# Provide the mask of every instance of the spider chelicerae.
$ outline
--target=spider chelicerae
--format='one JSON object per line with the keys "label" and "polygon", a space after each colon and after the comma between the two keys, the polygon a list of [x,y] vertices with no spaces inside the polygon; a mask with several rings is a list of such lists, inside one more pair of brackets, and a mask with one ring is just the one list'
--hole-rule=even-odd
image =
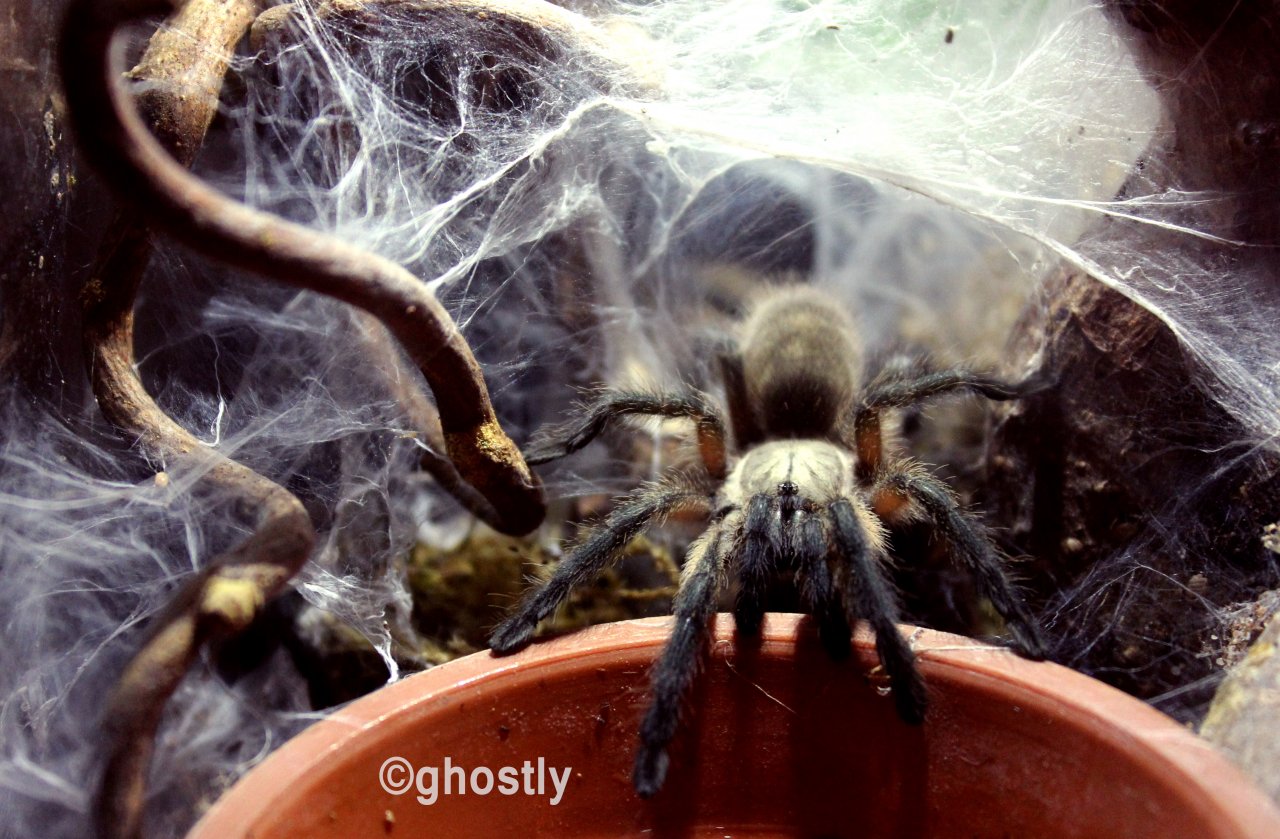
{"label": "spider chelicerae", "polygon": [[660,790],[667,772],[667,749],[677,729],[682,702],[703,660],[722,581],[736,576],[735,631],[752,636],[761,629],[767,590],[776,575],[790,571],[818,626],[821,643],[833,658],[845,658],[851,650],[851,623],[862,617],[871,625],[898,715],[909,724],[922,722],[928,698],[910,646],[897,629],[899,606],[887,570],[887,529],[924,521],[942,538],[1004,620],[1019,651],[1042,658],[1045,644],[979,523],[959,507],[951,488],[885,443],[885,413],[949,393],[969,392],[995,400],[1016,399],[1041,386],[1035,382],[1012,384],[965,368],[934,370],[921,363],[884,371],[862,387],[861,348],[850,315],[818,290],[804,286],[781,289],[763,299],[744,322],[737,349],[720,357],[729,426],[707,397],[697,393],[657,394],[604,391],[586,405],[580,417],[543,435],[527,454],[530,464],[542,464],[581,449],[617,420],[632,416],[687,418],[695,424],[700,468],[668,474],[628,496],[559,564],[544,585],[531,591],[490,637],[493,652],[504,655],[528,645],[540,621],[552,613],[574,587],[589,580],[645,528],[678,511],[697,510],[708,516],[708,528],[689,545],[673,610],[676,618],[672,635],[653,671],[650,704],[642,722],[633,779],[637,792],[646,798]]}

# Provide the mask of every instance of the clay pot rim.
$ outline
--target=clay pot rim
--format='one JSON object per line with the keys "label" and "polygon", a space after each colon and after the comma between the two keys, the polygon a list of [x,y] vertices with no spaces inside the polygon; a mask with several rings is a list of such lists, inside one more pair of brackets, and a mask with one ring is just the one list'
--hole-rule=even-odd
{"label": "clay pot rim", "polygon": [[[910,639],[925,681],[957,683],[988,693],[1003,693],[1017,703],[1057,717],[1071,717],[1076,726],[1110,742],[1158,775],[1185,801],[1234,834],[1250,837],[1280,836],[1280,808],[1210,743],[1164,714],[1110,686],[1060,665],[1027,660],[997,645],[928,629],[904,626],[900,628]],[[557,665],[598,655],[660,648],[670,636],[671,616],[602,624],[534,645],[517,654],[500,658],[482,651],[407,677],[333,712],[295,736],[224,793],[188,835],[188,839],[212,835],[204,825],[253,822],[258,813],[300,793],[299,780],[314,776],[312,770],[391,716],[411,715],[438,702],[478,700],[477,690],[500,689],[503,680],[533,668],[554,670]],[[760,638],[760,654],[789,657],[801,636],[814,631],[805,615],[769,614]],[[723,613],[715,618],[715,648],[734,643],[732,617]],[[859,627],[854,641],[861,647],[873,643],[869,630]]]}

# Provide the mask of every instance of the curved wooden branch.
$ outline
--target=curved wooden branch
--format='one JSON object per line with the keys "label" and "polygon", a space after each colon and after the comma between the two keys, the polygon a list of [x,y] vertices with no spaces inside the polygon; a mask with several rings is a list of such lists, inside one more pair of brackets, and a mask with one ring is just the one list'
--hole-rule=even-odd
{"label": "curved wooden branch", "polygon": [[391,395],[408,427],[417,434],[424,447],[417,464],[432,476],[440,487],[450,494],[462,507],[480,519],[492,525],[502,520],[501,515],[487,499],[466,482],[445,454],[446,444],[438,412],[420,385],[416,372],[408,368],[394,339],[377,318],[361,311],[356,318],[357,335],[353,336],[366,356],[380,361],[368,371],[379,389]]}
{"label": "curved wooden branch", "polygon": [[[115,218],[104,237],[95,272],[81,293],[84,310],[83,343],[94,391],[103,414],[153,462],[206,471],[203,482],[232,496],[244,510],[253,510],[253,535],[232,550],[217,557],[153,620],[150,633],[111,691],[103,714],[107,758],[94,806],[98,834],[109,839],[131,839],[141,834],[147,774],[163,709],[208,638],[242,630],[307,560],[316,538],[312,524],[300,501],[280,486],[209,449],[169,418],[151,398],[134,372],[133,311],[138,285],[153,250],[149,233],[136,211],[124,211]],[[247,30],[256,9],[253,0],[195,0],[154,37],[132,76],[157,83],[140,97],[140,105],[171,152],[185,163],[192,161],[213,115],[231,49]]]}
{"label": "curved wooden branch", "polygon": [[165,0],[73,0],[65,20],[60,47],[60,59],[71,120],[87,156],[116,189],[135,200],[155,225],[210,257],[297,287],[329,295],[368,311],[385,324],[425,376],[435,396],[447,452],[460,475],[488,501],[500,517],[491,524],[506,533],[525,533],[538,526],[545,512],[540,485],[530,473],[520,453],[497,422],[480,369],[459,329],[425,284],[401,266],[313,230],[239,204],[208,187],[176,163],[146,129],[112,71],[112,34],[124,23],[173,9]]}
{"label": "curved wooden branch", "polygon": [[[430,449],[421,463],[463,506],[502,531],[525,532],[541,521],[541,491],[493,416],[479,368],[454,324],[425,287],[400,267],[302,228],[234,204],[186,174],[213,116],[230,52],[252,21],[256,0],[192,0],[155,36],[131,78],[148,84],[137,98],[135,114],[111,73],[111,32],[122,22],[169,6],[128,1],[114,8],[79,0],[69,9],[60,54],[72,120],[85,150],[105,176],[137,202],[139,208],[119,213],[105,236],[96,271],[83,290],[84,346],[94,391],[104,416],[151,461],[205,472],[204,482],[238,501],[238,510],[255,512],[252,537],[216,559],[153,621],[151,632],[109,696],[104,717],[109,754],[94,809],[100,836],[133,839],[142,829],[147,774],[163,709],[208,638],[242,630],[305,562],[314,545],[315,531],[301,503],[282,487],[207,448],[167,416],[144,389],[134,369],[133,312],[138,286],[152,252],[148,218],[203,252],[291,284],[329,294],[365,309],[363,328],[371,353],[396,358],[400,355],[383,324],[401,341],[435,390],[439,411],[414,382],[385,371],[413,426],[423,434]],[[337,14],[359,13],[365,6],[406,8],[435,15],[463,14],[483,23],[483,37],[545,54],[557,40],[575,42],[601,66],[609,66],[606,45],[570,13],[535,2],[493,0],[494,24],[483,3],[444,4],[417,0],[338,0],[331,10]]]}
{"label": "curved wooden branch", "polygon": [[242,631],[298,570],[310,554],[315,540],[313,525],[299,501],[283,488],[242,466],[205,451],[203,456],[219,458],[206,479],[235,493],[237,500],[258,511],[255,534],[236,548],[215,558],[206,570],[189,582],[152,624],[151,634],[126,668],[108,698],[102,721],[108,750],[102,783],[95,802],[95,819],[100,839],[135,839],[141,835],[147,777],[156,734],[164,708],[206,641]]}

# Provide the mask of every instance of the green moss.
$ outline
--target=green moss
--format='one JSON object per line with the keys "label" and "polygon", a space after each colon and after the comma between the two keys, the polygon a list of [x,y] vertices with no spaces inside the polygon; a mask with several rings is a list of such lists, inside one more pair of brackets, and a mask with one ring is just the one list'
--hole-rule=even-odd
{"label": "green moss", "polygon": [[[488,633],[502,620],[535,579],[544,579],[559,560],[542,542],[505,536],[479,527],[458,546],[447,549],[421,543],[414,547],[408,561],[408,579],[413,601],[413,624],[426,644],[421,651],[433,663],[486,648]],[[576,589],[564,606],[545,624],[543,634],[560,634],[594,624],[667,613],[680,574],[668,550],[640,536],[629,545],[618,562],[589,583]]]}

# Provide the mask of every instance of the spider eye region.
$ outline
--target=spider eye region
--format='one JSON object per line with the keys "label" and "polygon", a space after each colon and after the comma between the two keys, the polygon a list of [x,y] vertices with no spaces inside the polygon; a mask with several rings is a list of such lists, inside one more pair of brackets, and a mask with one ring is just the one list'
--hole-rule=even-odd
{"label": "spider eye region", "polygon": [[777,487],[778,501],[778,515],[783,524],[790,524],[796,521],[798,513],[802,514],[802,499],[800,495],[800,489],[797,484],[792,481],[784,481],[779,483]]}

